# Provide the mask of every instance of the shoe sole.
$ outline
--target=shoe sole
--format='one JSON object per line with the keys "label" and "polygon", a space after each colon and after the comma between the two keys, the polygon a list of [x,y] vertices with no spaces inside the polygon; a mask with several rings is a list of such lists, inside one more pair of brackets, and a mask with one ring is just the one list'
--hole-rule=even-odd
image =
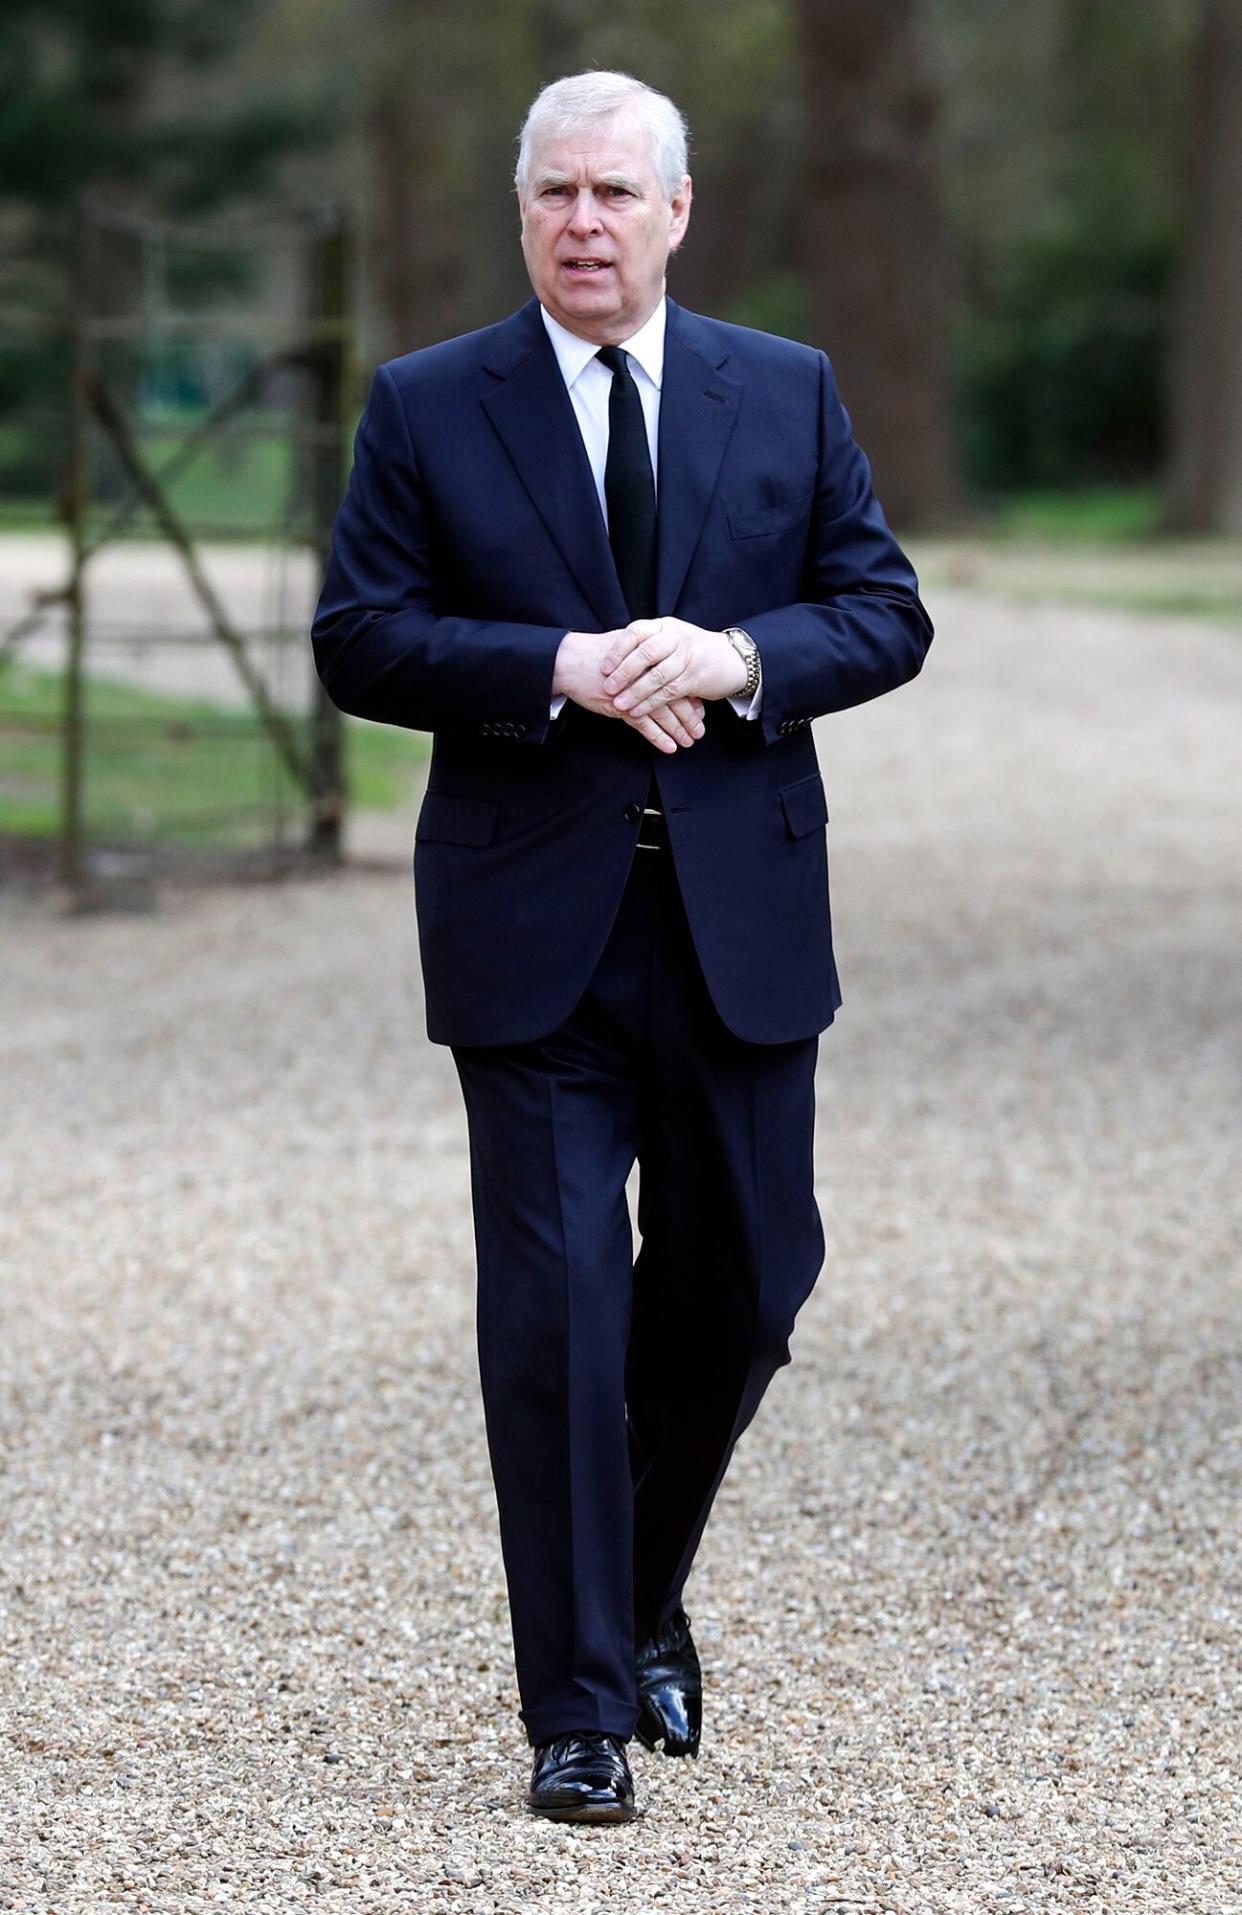
{"label": "shoe sole", "polygon": [[699,1745],[685,1745],[669,1746],[665,1741],[662,1745],[654,1739],[650,1740],[636,1729],[635,1738],[643,1748],[652,1753],[660,1753],[664,1756],[674,1759],[686,1757],[697,1758],[699,1751]]}
{"label": "shoe sole", "polygon": [[636,1805],[616,1804],[591,1804],[561,1807],[544,1807],[528,1803],[529,1812],[550,1820],[586,1824],[614,1824],[631,1821],[637,1817]]}

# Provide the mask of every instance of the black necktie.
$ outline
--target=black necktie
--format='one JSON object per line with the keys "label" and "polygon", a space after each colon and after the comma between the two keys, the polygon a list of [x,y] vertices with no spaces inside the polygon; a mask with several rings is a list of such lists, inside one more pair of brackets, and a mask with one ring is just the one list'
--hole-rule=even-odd
{"label": "black necktie", "polygon": [[631,618],[656,616],[655,583],[656,507],[654,482],[641,400],[624,351],[618,346],[605,346],[596,355],[612,374],[609,408],[609,438],[605,474],[605,486],[610,542],[621,587]]}

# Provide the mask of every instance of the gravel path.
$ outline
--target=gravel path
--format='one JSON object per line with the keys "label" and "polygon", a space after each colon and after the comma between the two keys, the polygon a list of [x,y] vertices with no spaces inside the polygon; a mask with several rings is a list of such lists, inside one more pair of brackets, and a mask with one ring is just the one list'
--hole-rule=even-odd
{"label": "gravel path", "polygon": [[1238,1337],[1241,862],[1237,810],[1242,634],[1199,626],[1000,605],[942,592],[926,677],[900,695],[818,726],[828,781],[845,1013],[822,1047],[818,1155],[830,1257],[783,1372],[736,1457],[689,1593],[710,1689],[704,1753],[696,1766],[635,1753],[645,1817],[631,1829],[567,1830],[530,1819],[475,1375],[466,1145],[451,1058],[423,1042],[404,820],[371,833],[396,848],[392,869],[294,885],[165,895],[155,918],[68,920],[30,896],[5,902],[0,1348],[4,1374],[0,1589],[0,1909],[64,1915],[110,1910],[567,1911],[807,1911],[809,1915],[1242,1910],[1242,1340]]}

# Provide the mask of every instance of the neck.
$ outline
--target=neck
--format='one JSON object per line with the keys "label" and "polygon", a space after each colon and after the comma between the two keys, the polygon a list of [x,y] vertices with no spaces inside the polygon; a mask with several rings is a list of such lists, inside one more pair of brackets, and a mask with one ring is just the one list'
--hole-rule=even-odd
{"label": "neck", "polygon": [[566,331],[585,342],[596,346],[619,345],[635,336],[651,319],[665,295],[663,288],[649,309],[638,319],[623,326],[592,327],[583,323],[576,324],[570,319],[561,317],[545,306],[544,310]]}

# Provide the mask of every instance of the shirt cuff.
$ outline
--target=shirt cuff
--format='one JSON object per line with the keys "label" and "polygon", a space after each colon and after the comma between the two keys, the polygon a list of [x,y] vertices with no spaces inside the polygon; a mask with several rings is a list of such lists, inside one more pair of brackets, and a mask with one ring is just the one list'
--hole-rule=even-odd
{"label": "shirt cuff", "polygon": [[[761,681],[752,698],[748,702],[744,696],[732,697],[728,700],[739,717],[746,720],[756,719],[760,716],[763,686]],[[558,717],[566,702],[567,695],[559,695],[550,702],[550,717],[553,721]]]}
{"label": "shirt cuff", "polygon": [[761,680],[749,702],[744,695],[732,697],[728,700],[740,719],[749,720],[757,719],[760,715],[762,701],[763,685]]}

